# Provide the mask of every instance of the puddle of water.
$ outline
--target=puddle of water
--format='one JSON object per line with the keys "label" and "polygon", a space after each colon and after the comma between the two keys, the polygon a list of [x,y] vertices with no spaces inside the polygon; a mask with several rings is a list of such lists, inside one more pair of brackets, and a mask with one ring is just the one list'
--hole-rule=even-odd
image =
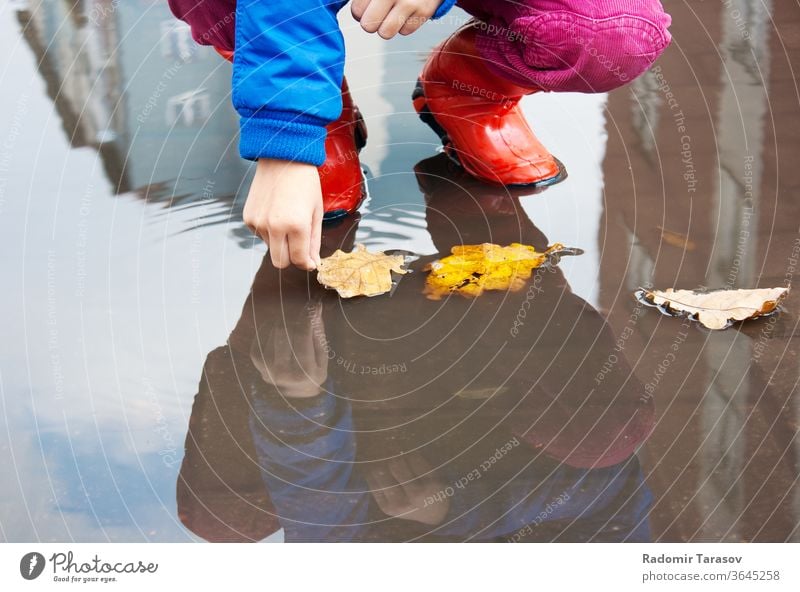
{"label": "puddle of water", "polygon": [[[720,6],[673,7],[675,44],[648,75],[608,96],[534,95],[522,103],[538,134],[570,170],[568,180],[535,196],[488,187],[467,177],[438,153],[438,139],[415,118],[409,96],[425,53],[458,23],[429,24],[413,36],[385,43],[342,18],[349,51],[348,79],[371,133],[362,161],[370,173],[370,198],[359,216],[325,230],[326,250],[362,242],[375,249],[399,249],[419,255],[390,296],[342,301],[299,272],[276,273],[240,220],[251,170],[236,152],[236,116],[229,104],[230,66],[208,50],[195,47],[162,2],[144,8],[123,3],[84,19],[61,1],[7,3],[0,11],[0,72],[7,83],[0,99],[0,238],[6,289],[0,295],[6,337],[0,359],[3,410],[2,469],[10,478],[0,483],[0,532],[7,541],[364,540],[794,540],[798,538],[796,304],[791,296],[782,314],[714,334],[643,308],[631,295],[637,287],[764,287],[792,281],[798,253],[795,167],[779,167],[792,153],[797,103],[789,59],[761,2],[752,4],[747,38]],[[423,298],[424,265],[456,244],[487,242],[546,245],[558,241],[586,252],[563,260],[558,270],[536,272],[521,291],[432,301]],[[798,19],[776,13],[780,27],[797,34]],[[707,37],[702,22],[720,22],[717,40]]]}

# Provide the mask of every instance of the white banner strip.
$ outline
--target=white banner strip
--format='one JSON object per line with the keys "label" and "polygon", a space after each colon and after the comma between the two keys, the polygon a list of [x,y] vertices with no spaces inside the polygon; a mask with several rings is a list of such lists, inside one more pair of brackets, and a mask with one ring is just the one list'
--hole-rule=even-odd
{"label": "white banner strip", "polygon": [[49,590],[176,590],[197,585],[209,589],[245,590],[236,586],[257,586],[259,590],[393,591],[470,590],[574,590],[584,585],[586,590],[611,589],[626,591],[637,589],[726,590],[800,590],[800,547],[796,544],[473,544],[467,545],[439,544],[308,544],[302,545],[144,544],[0,544],[0,591]]}

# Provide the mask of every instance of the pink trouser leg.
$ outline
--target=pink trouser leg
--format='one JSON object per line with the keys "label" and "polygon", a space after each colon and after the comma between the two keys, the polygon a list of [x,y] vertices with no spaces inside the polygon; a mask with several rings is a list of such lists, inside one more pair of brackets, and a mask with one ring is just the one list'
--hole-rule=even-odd
{"label": "pink trouser leg", "polygon": [[605,92],[628,83],[645,71],[665,49],[671,40],[668,30],[671,20],[658,0],[607,0],[603,1],[581,0],[459,0],[458,5],[479,20],[479,31],[476,43],[478,51],[485,59],[488,67],[498,74],[521,86],[552,91]]}

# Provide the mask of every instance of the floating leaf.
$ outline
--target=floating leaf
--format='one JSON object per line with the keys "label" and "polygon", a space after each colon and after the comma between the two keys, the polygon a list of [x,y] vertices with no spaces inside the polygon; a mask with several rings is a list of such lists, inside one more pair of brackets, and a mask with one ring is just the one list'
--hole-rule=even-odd
{"label": "floating leaf", "polygon": [[661,236],[663,241],[670,245],[687,251],[691,251],[695,250],[696,246],[694,242],[684,235],[664,228],[660,226],[656,227],[661,231]]}
{"label": "floating leaf", "polygon": [[430,272],[426,281],[425,294],[429,299],[438,300],[451,293],[457,293],[469,297],[477,297],[487,290],[505,290],[516,291],[522,288],[534,269],[542,265],[551,257],[556,258],[558,254],[576,254],[581,251],[566,249],[562,244],[555,244],[544,252],[538,252],[531,246],[515,243],[505,247],[489,243],[478,245],[464,245],[452,247],[450,255],[429,264],[425,269]]}
{"label": "floating leaf", "polygon": [[349,298],[360,295],[367,296],[373,296],[385,293],[391,290],[392,284],[391,272],[402,274],[408,273],[403,267],[404,259],[403,255],[388,255],[382,252],[373,253],[368,251],[364,245],[358,244],[353,252],[347,253],[337,249],[330,257],[322,259],[318,267],[317,279],[324,287],[335,289],[342,298]]}
{"label": "floating leaf", "polygon": [[504,386],[495,387],[461,389],[455,394],[460,398],[470,400],[486,400],[505,393],[508,391],[508,387]]}
{"label": "floating leaf", "polygon": [[698,292],[690,290],[675,290],[671,288],[666,290],[641,290],[636,293],[638,297],[648,303],[656,305],[669,314],[688,315],[697,320],[707,328],[716,330],[725,328],[733,322],[758,317],[772,313],[789,292],[789,288],[783,288],[728,290],[720,290],[708,292]]}

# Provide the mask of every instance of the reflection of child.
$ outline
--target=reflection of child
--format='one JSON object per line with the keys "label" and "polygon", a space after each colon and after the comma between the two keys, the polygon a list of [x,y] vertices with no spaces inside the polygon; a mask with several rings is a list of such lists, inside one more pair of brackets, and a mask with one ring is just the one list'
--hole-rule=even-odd
{"label": "reflection of child", "polygon": [[518,451],[523,459],[512,461],[516,474],[501,486],[491,476],[454,487],[465,474],[450,462],[434,470],[418,453],[400,454],[386,462],[356,463],[358,441],[349,403],[344,398],[327,392],[304,402],[261,393],[254,386],[250,429],[262,477],[284,532],[285,542],[404,541],[404,526],[386,516],[420,524],[411,530],[417,538],[427,534],[440,541],[489,541],[650,542],[650,533],[646,517],[653,500],[635,456],[612,466],[599,468],[580,468],[533,459],[531,449]]}
{"label": "reflection of child", "polygon": [[[366,129],[343,81],[344,43],[335,16],[346,0],[241,1],[231,0],[169,0],[174,13],[191,25],[194,39],[233,57],[233,102],[241,117],[240,151],[243,157],[259,161],[245,208],[245,223],[270,245],[271,258],[278,267],[314,268],[318,257],[322,217],[331,218],[353,212],[365,195],[357,155],[366,138]],[[448,153],[471,174],[491,184],[547,186],[563,178],[563,168],[534,135],[517,106],[519,97],[539,91],[604,92],[625,84],[641,74],[669,44],[669,19],[658,0],[458,0],[458,5],[476,18],[434,49],[424,67],[413,99],[420,116],[441,136]],[[442,17],[456,0],[353,0],[350,11],[367,32],[376,32],[385,38],[415,32],[427,19]]]}
{"label": "reflection of child", "polygon": [[[530,280],[526,290],[471,299],[456,297],[434,303],[423,296],[425,264],[437,255],[408,263],[413,271],[393,291],[392,316],[386,318],[380,299],[367,299],[350,308],[299,270],[277,271],[265,259],[254,280],[240,318],[228,340],[236,367],[207,363],[202,374],[226,424],[218,430],[195,417],[196,403],[190,425],[203,426],[208,439],[253,444],[255,462],[225,464],[255,467],[264,484],[287,541],[413,540],[430,536],[435,540],[584,541],[648,541],[647,516],[653,501],[634,455],[653,429],[654,400],[641,398],[642,387],[623,358],[617,362],[599,385],[594,378],[616,341],[603,317],[572,291],[557,267]],[[520,242],[542,248],[549,240],[522,211],[517,192],[480,183],[441,154],[417,163],[415,173],[426,204],[426,225],[440,256],[456,242]],[[324,229],[323,252],[352,249],[359,213]],[[353,372],[353,365],[339,363],[342,355],[374,369],[406,360],[408,371],[380,374]],[[517,335],[509,339],[512,318],[533,302]],[[248,422],[235,421],[236,409],[250,414]],[[248,424],[239,434],[226,428]],[[199,439],[197,426],[186,445]],[[219,459],[221,447],[209,445]],[[528,294],[536,286],[535,302]]]}

